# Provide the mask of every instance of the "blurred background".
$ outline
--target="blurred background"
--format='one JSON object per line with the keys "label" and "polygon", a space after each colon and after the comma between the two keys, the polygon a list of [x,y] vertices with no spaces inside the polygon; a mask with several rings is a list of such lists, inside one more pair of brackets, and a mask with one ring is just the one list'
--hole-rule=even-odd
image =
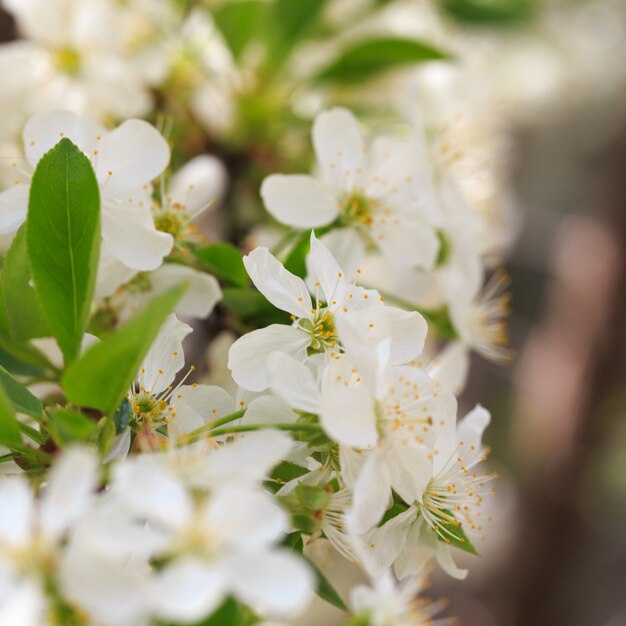
{"label": "blurred background", "polygon": [[[256,65],[255,44],[249,45],[236,81],[230,81],[218,49],[209,50],[209,67],[219,84],[214,94],[205,94],[203,111],[172,95],[190,92],[197,58],[179,58],[178,70],[169,72],[169,88],[154,88],[154,107],[146,109],[148,118],[178,120],[171,131],[178,158],[208,151],[221,157],[231,178],[222,207],[206,224],[236,243],[259,221],[258,184],[269,171],[304,171],[310,164],[308,137],[311,116],[326,103],[346,104],[364,112],[369,123],[390,123],[391,111],[406,108],[406,81],[420,80],[421,69],[408,68],[366,81],[327,82],[311,91],[298,78],[325,64],[333,47],[367,32],[390,32],[420,38],[462,54],[469,78],[457,105],[478,108],[490,122],[497,121],[499,142],[505,147],[496,151],[498,180],[513,213],[516,233],[506,253],[505,265],[513,280],[509,339],[516,355],[510,366],[494,365],[474,355],[468,383],[460,402],[464,410],[482,402],[494,415],[486,440],[493,448],[491,462],[501,473],[492,513],[494,519],[478,559],[467,556],[471,576],[462,584],[435,575],[431,594],[450,597],[450,611],[468,626],[626,626],[626,3],[618,1],[443,0],[436,6],[416,1],[334,1],[324,24],[293,53],[291,65],[278,76]],[[227,7],[245,3],[207,2],[204,9],[213,12],[234,52],[238,33],[258,30],[261,23],[241,16]],[[11,43],[22,36],[9,11],[0,11],[0,40]],[[341,589],[352,575],[337,564],[328,577]],[[304,618],[307,624],[334,624],[331,610]],[[204,329],[206,338],[215,335],[219,321]],[[17,64],[8,71],[18,73],[28,69]]]}

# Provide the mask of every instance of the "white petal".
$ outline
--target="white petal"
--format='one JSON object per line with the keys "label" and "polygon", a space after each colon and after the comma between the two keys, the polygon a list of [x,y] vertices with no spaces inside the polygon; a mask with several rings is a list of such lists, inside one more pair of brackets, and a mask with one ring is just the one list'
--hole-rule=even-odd
{"label": "white petal", "polygon": [[267,210],[275,219],[284,224],[298,228],[311,228],[328,225],[335,220],[339,212],[338,202],[335,196],[328,188],[311,176],[303,175],[289,175],[275,174],[264,179],[261,189],[261,196]]}
{"label": "white petal", "polygon": [[171,384],[179,370],[183,367],[185,360],[182,344],[183,339],[194,330],[190,326],[177,319],[174,314],[170,314],[162,326],[155,340],[145,358],[138,376],[139,382],[142,387],[153,394],[163,391]]}
{"label": "white petal", "polygon": [[183,527],[191,513],[193,504],[190,496],[182,483],[164,467],[165,460],[161,455],[145,454],[131,457],[113,467],[113,482],[112,491],[124,504],[126,508],[134,514],[147,520],[175,528]]}
{"label": "white petal", "polygon": [[233,379],[242,387],[247,390],[260,392],[268,388],[270,384],[267,362],[270,354],[278,350],[294,356],[299,362],[306,357],[306,349],[310,342],[310,337],[305,333],[293,327],[279,324],[274,324],[267,327],[253,331],[239,338],[230,348],[228,359],[228,366],[232,373]]}
{"label": "white petal", "polygon": [[154,613],[162,619],[179,623],[197,623],[209,615],[220,605],[225,593],[224,577],[219,570],[209,567],[200,560],[189,557],[175,561],[164,569],[156,573],[152,579],[149,592]]}
{"label": "white petal", "polygon": [[313,232],[311,234],[311,244],[310,251],[306,258],[307,278],[315,284],[319,282],[322,292],[321,299],[331,306],[335,303],[343,303],[346,296],[346,278],[342,269],[329,251],[315,236]]}
{"label": "white petal", "polygon": [[7,234],[16,232],[20,225],[25,221],[27,213],[30,185],[21,183],[10,188],[0,194],[0,234]]}
{"label": "white petal", "polygon": [[428,371],[432,378],[441,384],[444,389],[458,395],[460,394],[465,386],[469,369],[469,350],[466,344],[457,341],[448,343],[442,350],[433,360],[429,366]]}
{"label": "white petal", "polygon": [[302,610],[312,595],[315,584],[310,571],[303,561],[286,551],[257,555],[244,555],[228,560],[232,587],[236,595],[246,603],[259,609],[260,613],[275,616],[288,615]]}
{"label": "white petal", "polygon": [[34,115],[27,123],[24,129],[23,136],[24,148],[27,159],[32,167],[36,167],[40,159],[63,138],[68,138],[80,149],[90,157],[97,142],[96,138],[103,128],[87,117],[81,117],[69,111],[52,111]]}
{"label": "white petal", "polygon": [[243,262],[252,281],[257,288],[265,297],[273,305],[298,317],[307,317],[311,315],[311,299],[304,281],[287,270],[283,266],[266,248],[262,247],[253,250],[250,254],[243,257]]}
{"label": "white petal", "polygon": [[102,557],[102,555],[91,552],[91,546],[70,543],[62,559],[59,569],[59,581],[63,596],[75,604],[92,618],[93,622],[107,626],[144,626],[147,622],[149,608],[147,600],[145,571],[138,572],[133,568]]}
{"label": "white petal", "polygon": [[322,168],[326,180],[333,184],[336,189],[340,190],[352,188],[355,182],[360,176],[364,166],[365,149],[356,118],[350,111],[340,108],[335,108],[318,114],[314,122],[312,132],[313,143],[318,161]]}
{"label": "white petal", "polygon": [[406,548],[408,534],[417,517],[417,512],[414,507],[394,517],[380,527],[367,534],[365,539],[361,555],[363,560],[363,565],[370,576],[377,577],[387,571]]}
{"label": "white petal", "polygon": [[27,541],[33,529],[34,497],[30,486],[27,481],[19,476],[11,479],[4,478],[0,483],[0,542],[18,546]]}
{"label": "white petal", "polygon": [[104,242],[103,248],[113,256],[132,269],[146,271],[154,270],[160,266],[164,257],[170,253],[174,241],[172,235],[157,230],[149,207],[118,203],[106,198],[102,203],[102,234]]}
{"label": "white petal", "polygon": [[46,601],[43,591],[39,585],[26,579],[11,595],[7,603],[0,606],[0,623],[12,626],[41,626],[47,624],[45,613],[47,608]]}
{"label": "white petal", "polygon": [[348,526],[353,533],[360,535],[370,530],[380,521],[388,506],[391,496],[391,488],[377,451],[369,455],[362,468],[354,488],[353,507],[348,517]]}
{"label": "white petal", "polygon": [[77,448],[66,451],[56,464],[53,469],[41,503],[41,523],[43,532],[49,536],[56,537],[81,516],[89,507],[97,484],[99,465],[95,455],[87,449]]}
{"label": "white petal", "polygon": [[457,437],[459,441],[463,441],[464,444],[461,448],[461,453],[464,465],[470,465],[476,461],[485,453],[481,442],[484,431],[489,424],[491,419],[490,413],[478,403],[475,408],[464,417],[459,423],[457,429]]}
{"label": "white petal", "polygon": [[232,413],[236,410],[233,398],[224,390],[218,386],[208,385],[200,385],[192,386],[186,385],[179,388],[173,397],[172,403],[178,412],[179,405],[186,405],[192,409],[205,420],[217,419],[223,417]]}
{"label": "white petal", "polygon": [[123,459],[127,457],[129,453],[131,445],[131,431],[129,427],[127,427],[124,432],[115,438],[110,450],[104,460],[104,464],[116,459]]}
{"label": "white petal", "polygon": [[459,568],[454,561],[450,547],[440,542],[437,550],[436,557],[437,561],[444,571],[453,578],[460,580],[464,580],[467,576],[469,570]]}
{"label": "white petal", "polygon": [[188,287],[185,293],[176,306],[175,313],[179,315],[197,318],[205,318],[210,315],[217,303],[221,300],[222,294],[218,281],[211,275],[180,264],[172,263],[165,263],[151,274],[149,278],[155,294],[163,293],[180,282],[188,282]]}
{"label": "white petal", "polygon": [[99,181],[105,185],[108,194],[123,193],[141,188],[163,173],[169,163],[170,157],[170,150],[167,142],[155,127],[145,121],[134,119],[125,122],[116,129],[104,136],[98,146],[98,156],[96,164],[96,173]]}
{"label": "white petal", "polygon": [[172,202],[184,206],[189,214],[194,217],[204,210],[217,204],[223,197],[227,182],[227,172],[222,162],[217,158],[211,155],[200,155],[190,161],[173,175],[171,179],[168,194]]}
{"label": "white petal", "polygon": [[264,431],[251,432],[211,452],[204,461],[202,467],[198,469],[194,484],[206,486],[218,485],[224,481],[238,480],[246,483],[260,482],[269,472],[276,465],[287,456],[293,445],[292,439],[286,434],[281,432],[268,430]]}
{"label": "white petal", "polygon": [[[394,570],[399,579],[403,580],[408,577],[413,577],[421,573],[424,568],[436,555],[438,548],[439,541],[436,535],[425,523],[421,517],[418,517],[411,526],[407,535],[404,550],[399,554],[397,559],[394,564]],[[411,508],[409,511],[413,511],[415,517],[415,509]]]}
{"label": "white petal", "polygon": [[372,238],[383,254],[398,266],[418,267],[425,270],[429,270],[433,268],[440,246],[440,242],[433,227],[425,220],[414,218],[408,219],[398,216],[399,223],[396,223],[396,218],[390,218],[384,221],[380,220],[375,220],[371,227]]}
{"label": "white petal", "polygon": [[321,424],[328,435],[336,441],[342,444],[360,448],[366,448],[375,445],[378,440],[378,435],[376,427],[376,416],[375,401],[370,389],[366,385],[364,381],[349,381],[351,376],[350,372],[346,372],[341,363],[333,362],[325,372],[322,384],[322,395],[319,410]]}
{"label": "white petal", "polygon": [[231,482],[214,490],[203,514],[203,522],[209,533],[216,535],[215,540],[221,544],[241,552],[245,552],[263,548],[279,539],[289,526],[286,512],[277,504],[269,494],[251,486]]}
{"label": "white petal", "polygon": [[433,474],[433,465],[428,457],[430,450],[414,441],[406,438],[406,434],[398,434],[398,436],[388,437],[385,449],[385,461],[391,486],[405,502],[411,503],[417,500],[421,501],[424,492]]}
{"label": "white petal", "polygon": [[270,355],[267,363],[269,374],[270,386],[273,392],[281,398],[292,408],[312,413],[317,413],[319,409],[320,397],[318,387],[310,370],[301,362],[282,352],[275,352]]}
{"label": "white petal", "polygon": [[113,295],[118,288],[132,279],[137,274],[137,270],[130,268],[115,257],[104,247],[101,250],[97,279],[96,294],[96,298],[104,298]]}
{"label": "white petal", "polygon": [[365,246],[362,239],[358,234],[356,230],[352,228],[337,228],[322,236],[320,240],[330,252],[344,272],[347,281],[353,281],[356,276],[358,267],[360,267],[365,255]]}
{"label": "white petal", "polygon": [[351,323],[359,325],[363,334],[371,345],[375,346],[386,339],[390,339],[390,361],[393,365],[406,363],[415,359],[422,353],[428,329],[426,321],[420,313],[407,311],[393,307],[380,305],[381,306],[370,306],[356,313],[349,314],[348,318]]}
{"label": "white petal", "polygon": [[254,399],[249,405],[244,417],[244,422],[255,423],[292,423],[296,421],[298,416],[289,406],[289,405],[279,398],[274,396],[267,395]]}

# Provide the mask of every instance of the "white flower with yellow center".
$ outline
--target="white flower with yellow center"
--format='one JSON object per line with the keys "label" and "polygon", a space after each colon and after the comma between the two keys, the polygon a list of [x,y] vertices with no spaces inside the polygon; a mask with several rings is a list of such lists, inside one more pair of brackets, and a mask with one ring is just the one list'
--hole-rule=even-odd
{"label": "white flower with yellow center", "polygon": [[175,377],[185,364],[183,340],[192,331],[191,327],[177,319],[172,313],[163,325],[142,364],[135,383],[129,392],[128,399],[130,407],[129,424],[115,442],[113,456],[124,456],[130,448],[132,437],[139,438],[139,447],[164,447],[168,440],[156,430],[166,427],[169,437],[173,440],[206,424],[208,420],[218,419],[235,412],[235,404],[231,396],[219,387],[210,385],[184,384],[189,375],[196,369],[191,365],[185,376],[174,386]]}
{"label": "white flower with yellow center", "polygon": [[[416,575],[430,559],[436,558],[441,567],[451,576],[461,579],[467,575],[467,570],[460,569],[455,565],[451,550],[453,546],[461,547],[472,537],[482,537],[484,526],[491,519],[482,512],[484,497],[494,492],[489,483],[497,476],[492,473],[482,473],[477,466],[486,459],[486,450],[481,443],[482,434],[490,420],[490,415],[483,407],[478,406],[455,426],[438,430],[429,458],[431,471],[422,495],[414,501],[404,499],[409,507],[380,527],[372,530],[364,537],[362,557],[365,567],[375,577],[393,564],[399,578]],[[468,543],[467,549],[472,551]]]}
{"label": "white flower with yellow center", "polygon": [[[0,56],[14,57],[17,52],[25,63],[20,70],[21,77],[6,83],[7,95],[23,96],[23,115],[27,116],[45,110],[67,108],[80,113],[88,113],[100,119],[142,116],[148,112],[152,104],[149,84],[155,62],[150,65],[137,62],[139,50],[129,51],[124,40],[129,36],[130,23],[126,17],[130,10],[123,3],[94,0],[6,0],[3,5],[15,18],[18,30],[23,37],[20,41],[0,46]],[[147,22],[150,15],[145,12],[143,22]]]}
{"label": "white flower with yellow center", "polygon": [[439,241],[435,228],[438,223],[438,211],[434,200],[431,170],[424,156],[424,149],[417,138],[402,140],[379,138],[368,147],[361,136],[356,118],[348,110],[337,108],[319,114],[315,120],[312,133],[314,146],[321,172],[320,179],[306,175],[272,175],[263,182],[261,194],[268,211],[280,222],[298,228],[314,228],[328,225],[338,220],[373,244],[387,257],[398,265],[430,269],[435,262],[439,248]]}
{"label": "white flower with yellow center", "polygon": [[372,580],[371,586],[359,585],[351,590],[350,599],[350,607],[353,613],[362,618],[358,623],[367,626],[455,626],[459,622],[454,618],[433,618],[447,606],[447,602],[440,600],[435,602],[419,596],[429,581],[423,578],[416,577],[397,583],[389,571],[379,577]]}
{"label": "white flower with yellow center", "polygon": [[102,224],[102,263],[109,257],[113,257],[132,270],[147,271],[156,269],[172,249],[173,241],[171,235],[157,231],[151,212],[151,181],[162,174],[170,161],[170,150],[166,141],[154,127],[141,120],[128,120],[113,131],[108,132],[93,121],[66,111],[57,111],[33,116],[24,128],[23,139],[26,163],[15,162],[16,185],[0,194],[0,234],[14,233],[24,221],[27,215],[31,176],[41,158],[63,138],[68,138],[82,150],[91,161],[99,184]]}
{"label": "white flower with yellow center", "polygon": [[[233,595],[264,615],[287,615],[301,608],[311,593],[312,579],[306,566],[286,550],[276,545],[288,529],[287,515],[268,493],[259,488],[258,483],[289,451],[292,442],[286,434],[275,432],[257,432],[239,441],[224,444],[214,449],[203,443],[188,448],[172,449],[163,453],[138,455],[115,464],[110,496],[120,511],[120,517],[128,515],[144,528],[146,521],[153,540],[150,551],[153,561],[158,564],[146,580],[144,610],[160,619],[189,623],[204,619],[229,595]],[[91,606],[97,591],[98,572],[89,575],[94,584],[87,590],[76,583],[75,590]],[[108,532],[101,526],[91,536],[85,535],[88,552],[98,549],[99,534]],[[132,523],[117,541],[129,544],[133,531]]]}
{"label": "white flower with yellow center", "polygon": [[311,233],[311,250],[307,258],[308,279],[316,292],[314,305],[305,281],[291,273],[265,248],[257,248],[244,258],[244,263],[254,285],[274,306],[291,314],[294,322],[291,326],[276,324],[246,334],[233,344],[229,353],[229,366],[236,382],[242,387],[251,391],[262,391],[269,386],[267,360],[272,352],[279,350],[303,360],[308,351],[326,353],[340,351],[342,346],[342,334],[338,329],[338,323],[343,319],[366,329],[365,341],[371,346],[388,337],[391,343],[390,359],[394,363],[405,363],[417,357],[422,350],[427,330],[426,322],[419,313],[405,311],[384,305],[380,294],[374,290],[367,290],[350,282],[341,268],[325,246]]}
{"label": "white flower with yellow center", "polygon": [[97,484],[98,470],[96,457],[85,450],[75,449],[67,452],[58,460],[51,473],[41,499],[37,499],[30,484],[22,477],[5,477],[0,480],[0,623],[28,626],[41,626],[48,623],[46,616],[50,612],[51,603],[59,599],[47,597],[49,590],[48,581],[55,575],[57,565],[67,533],[90,508]]}
{"label": "white flower with yellow center", "polygon": [[421,498],[431,477],[430,444],[440,430],[447,429],[456,412],[456,401],[452,394],[443,390],[420,369],[412,366],[391,366],[388,361],[388,342],[383,342],[387,348],[387,355],[381,356],[375,370],[365,363],[363,368],[357,370],[351,351],[343,355],[336,354],[315,376],[310,367],[281,352],[272,353],[269,360],[271,389],[294,409],[319,416],[321,426],[329,437],[340,445],[342,480],[354,493],[354,503],[348,519],[353,533],[362,534],[379,522],[388,506],[393,490],[409,503]]}

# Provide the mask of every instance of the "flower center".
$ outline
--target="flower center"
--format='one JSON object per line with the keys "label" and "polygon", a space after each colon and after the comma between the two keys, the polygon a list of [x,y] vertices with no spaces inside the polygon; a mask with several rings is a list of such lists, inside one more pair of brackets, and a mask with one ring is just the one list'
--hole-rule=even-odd
{"label": "flower center", "polygon": [[145,424],[155,427],[166,424],[175,416],[174,408],[164,399],[160,399],[145,390],[140,390],[139,393],[134,393],[131,401],[132,405],[132,412],[135,417],[135,421],[138,427]]}
{"label": "flower center", "polygon": [[373,202],[360,192],[351,192],[343,196],[340,202],[340,212],[345,220],[351,223],[356,222],[366,226],[370,226],[373,220],[372,216]]}
{"label": "flower center", "polygon": [[299,328],[309,334],[311,338],[310,349],[314,352],[324,352],[328,349],[336,348],[338,342],[337,333],[333,316],[327,307],[316,309],[312,318],[298,318],[297,323]]}
{"label": "flower center", "polygon": [[62,47],[55,50],[53,57],[55,67],[60,71],[66,74],[74,76],[79,73],[81,66],[81,59],[80,54],[76,49],[69,47]]}

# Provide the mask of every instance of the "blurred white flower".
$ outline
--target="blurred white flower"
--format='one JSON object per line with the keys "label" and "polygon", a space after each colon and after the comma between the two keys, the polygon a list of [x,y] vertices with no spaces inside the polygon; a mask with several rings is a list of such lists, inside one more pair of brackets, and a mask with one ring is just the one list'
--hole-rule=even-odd
{"label": "blurred white flower", "polygon": [[263,182],[261,193],[266,208],[279,222],[299,228],[312,228],[329,225],[339,219],[342,224],[356,230],[367,242],[371,242],[396,265],[416,266],[430,269],[435,262],[440,244],[435,229],[440,219],[433,194],[432,171],[425,157],[424,148],[416,137],[405,140],[378,138],[368,147],[363,140],[355,117],[346,109],[334,109],[318,114],[313,126],[313,142],[321,172],[321,180],[308,175],[272,175]]}
{"label": "blurred white flower", "polygon": [[48,623],[46,616],[50,610],[49,603],[54,599],[46,597],[49,591],[46,578],[54,574],[55,564],[62,550],[63,543],[67,533],[89,509],[93,500],[98,478],[98,466],[96,456],[83,449],[74,449],[66,452],[56,463],[50,475],[41,500],[37,499],[29,483],[21,476],[0,478],[0,617],[3,623],[22,626],[41,626]]}

